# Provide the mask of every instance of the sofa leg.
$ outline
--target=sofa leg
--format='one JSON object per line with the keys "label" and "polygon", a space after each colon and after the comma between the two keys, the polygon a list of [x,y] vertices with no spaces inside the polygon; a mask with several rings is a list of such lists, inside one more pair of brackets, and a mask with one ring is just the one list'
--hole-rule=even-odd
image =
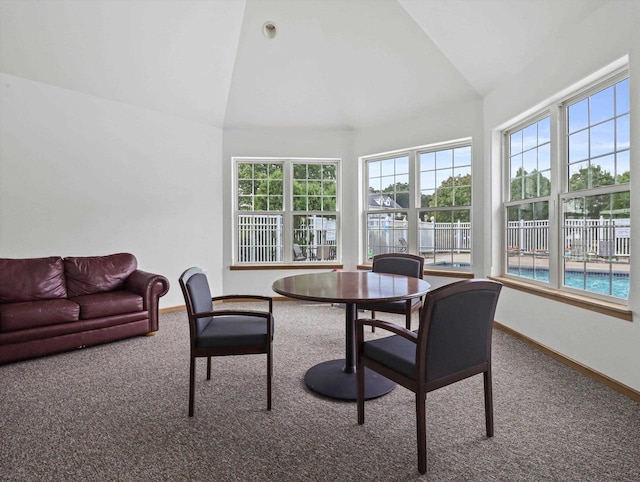
{"label": "sofa leg", "polygon": [[146,336],[155,336],[157,332],[158,331],[152,331],[154,332],[150,332],[146,333]]}

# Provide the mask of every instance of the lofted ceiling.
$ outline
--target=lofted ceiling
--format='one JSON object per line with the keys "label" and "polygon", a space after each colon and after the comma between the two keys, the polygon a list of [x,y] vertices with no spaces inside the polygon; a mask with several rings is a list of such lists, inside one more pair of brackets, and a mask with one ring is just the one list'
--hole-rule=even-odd
{"label": "lofted ceiling", "polygon": [[[354,129],[417,115],[453,102],[479,99],[534,60],[551,43],[561,41],[564,28],[585,18],[609,0],[127,0],[0,0],[0,72],[93,96],[142,107],[222,128],[291,126],[323,128]],[[266,21],[276,25],[276,36],[271,39],[263,34]]]}

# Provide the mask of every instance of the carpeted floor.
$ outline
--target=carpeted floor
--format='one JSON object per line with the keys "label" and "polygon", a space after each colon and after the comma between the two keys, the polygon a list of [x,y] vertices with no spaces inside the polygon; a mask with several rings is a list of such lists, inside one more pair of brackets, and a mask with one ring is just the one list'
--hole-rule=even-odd
{"label": "carpeted floor", "polygon": [[[0,481],[392,481],[418,480],[415,434],[414,394],[399,387],[385,397],[366,402],[366,425],[357,426],[355,403],[329,401],[308,391],[302,382],[305,371],[315,363],[344,356],[344,313],[339,307],[283,301],[275,304],[274,378],[273,411],[266,412],[265,356],[224,357],[213,359],[213,381],[205,381],[205,359],[198,364],[195,418],[187,418],[188,360],[188,328],[184,312],[161,315],[159,334],[0,367]],[[428,472],[422,480],[443,481],[640,481],[640,405],[567,367],[500,331],[494,331],[495,438],[487,439],[484,434],[482,378],[478,376],[427,395]],[[380,317],[402,322],[401,318],[385,315]],[[380,331],[366,336],[385,336]]]}

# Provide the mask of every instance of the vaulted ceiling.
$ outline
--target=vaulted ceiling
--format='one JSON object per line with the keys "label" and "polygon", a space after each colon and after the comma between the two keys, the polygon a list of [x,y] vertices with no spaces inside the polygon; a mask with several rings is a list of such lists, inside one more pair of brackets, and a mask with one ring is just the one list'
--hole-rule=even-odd
{"label": "vaulted ceiling", "polygon": [[[479,99],[534,60],[548,46],[561,41],[566,26],[584,19],[609,0],[118,0],[0,0],[0,72],[85,94],[150,109],[222,128],[290,126],[354,129],[441,109],[449,102]],[[263,30],[266,23],[276,25],[275,36],[271,39]]]}

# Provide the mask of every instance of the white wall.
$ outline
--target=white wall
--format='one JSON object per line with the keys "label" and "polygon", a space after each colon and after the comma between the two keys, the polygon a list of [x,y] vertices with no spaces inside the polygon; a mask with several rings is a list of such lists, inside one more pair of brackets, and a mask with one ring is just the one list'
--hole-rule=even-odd
{"label": "white wall", "polygon": [[[67,90],[1,73],[0,81],[0,257],[78,256],[130,252],[137,256],[140,269],[162,274],[170,280],[171,290],[161,301],[162,307],[184,304],[177,280],[182,270],[193,264],[202,263],[217,271],[221,271],[222,233],[218,228],[222,219],[222,211],[219,207],[222,179],[219,168],[222,138],[221,130],[156,112]],[[221,287],[220,279],[212,281]]]}
{"label": "white wall", "polygon": [[249,293],[276,296],[270,287],[275,280],[285,276],[318,271],[294,270],[249,270],[233,271],[229,270],[232,260],[232,247],[231,243],[233,230],[231,177],[232,171],[232,157],[337,158],[342,160],[340,186],[342,197],[342,233],[343,261],[345,268],[355,269],[357,261],[355,248],[357,232],[356,228],[358,215],[357,210],[351,208],[357,204],[357,160],[353,153],[353,132],[344,130],[300,129],[292,128],[271,128],[267,129],[224,129],[222,176],[225,180],[220,201],[224,210],[224,241],[222,277],[225,294]]}
{"label": "white wall", "polygon": [[[511,78],[485,98],[484,113],[486,134],[510,121],[523,112],[545,103],[561,92],[585,78],[628,54],[630,63],[632,119],[640,120],[640,30],[637,23],[640,18],[640,1],[613,1],[606,4],[574,29],[567,31],[554,43],[541,52],[539,59]],[[638,316],[640,305],[639,289],[640,263],[634,262],[631,268],[631,286],[629,305],[635,319],[632,323],[509,289],[504,289],[496,316],[498,321],[566,356],[636,390],[640,390],[640,323]],[[635,221],[640,209],[640,122],[632,122],[632,158],[631,207]],[[493,231],[489,239],[501,239],[500,224],[501,211],[499,186],[492,190],[493,196],[486,215],[493,219]],[[497,177],[500,172],[499,144],[486,142],[486,158],[490,160]],[[632,227],[631,248],[635,262],[640,249],[640,223],[634,222]],[[492,258],[494,274],[499,274],[500,246],[495,244],[485,252]],[[493,132],[494,142],[499,139]]]}

